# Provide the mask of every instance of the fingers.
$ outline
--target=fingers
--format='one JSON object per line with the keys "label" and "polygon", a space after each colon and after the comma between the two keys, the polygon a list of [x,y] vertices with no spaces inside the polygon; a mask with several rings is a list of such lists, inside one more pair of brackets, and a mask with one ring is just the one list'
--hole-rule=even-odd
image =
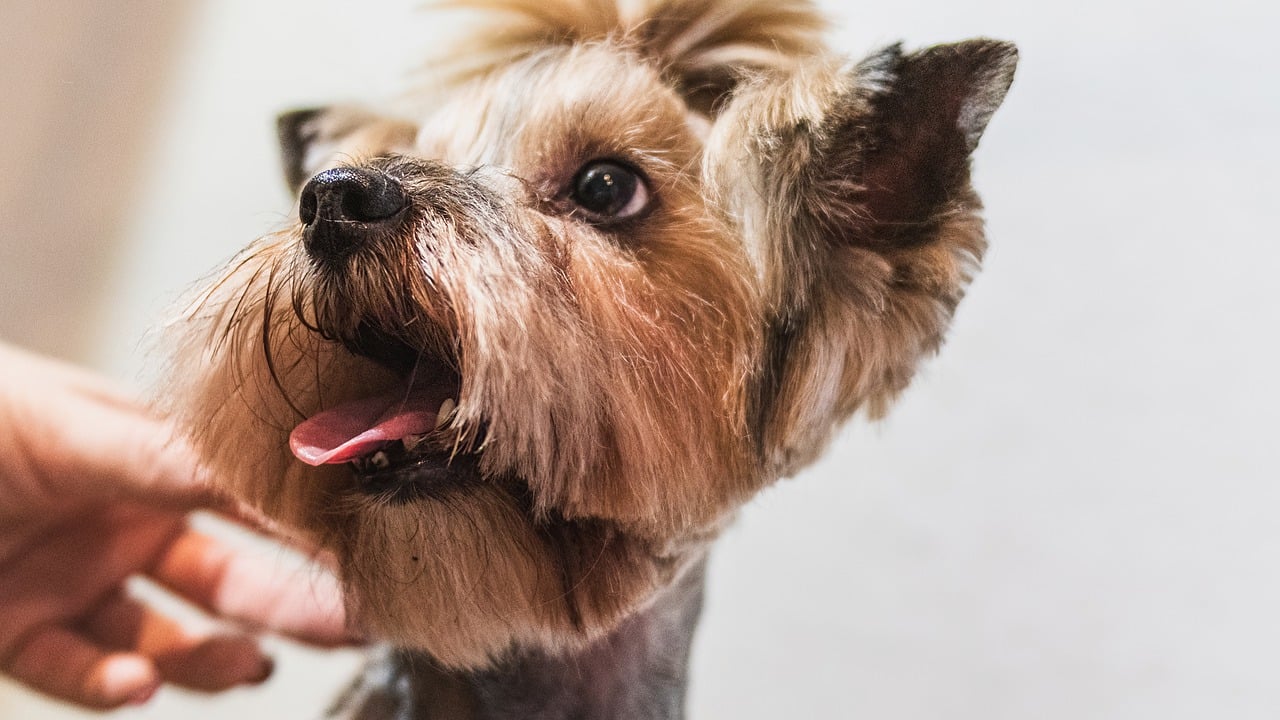
{"label": "fingers", "polygon": [[184,509],[225,504],[211,491],[194,450],[169,424],[148,415],[138,408],[125,409],[112,405],[87,402],[82,406],[61,414],[68,424],[55,428],[59,443],[51,446],[60,454],[51,461],[62,465],[61,472],[49,472],[45,475],[52,481],[75,483],[80,491],[102,500],[132,500],[156,506]]}
{"label": "fingers", "polygon": [[243,684],[256,684],[266,680],[273,670],[273,663],[262,652],[253,637],[194,635],[173,620],[132,598],[119,594],[110,598],[81,624],[81,628],[88,638],[107,649],[135,653],[151,660],[165,681],[191,689],[208,692],[223,690]]}
{"label": "fingers", "polygon": [[210,491],[193,448],[166,422],[113,386],[108,380],[60,362],[0,346],[0,370],[22,381],[0,385],[0,426],[9,450],[0,459],[0,471],[29,497],[60,507],[70,498],[85,500],[135,500],[146,504],[185,509],[208,505],[222,505]]}
{"label": "fingers", "polygon": [[97,606],[99,599],[116,590],[130,576],[153,564],[186,528],[182,517],[117,507],[109,507],[67,518],[12,556],[0,569],[0,658],[11,654],[12,644],[35,628],[70,624]]}
{"label": "fingers", "polygon": [[195,690],[213,692],[245,684],[256,684],[268,679],[273,669],[272,661],[263,655],[252,638],[231,636],[198,637],[190,634],[174,621],[132,599],[119,594],[108,600],[75,631],[57,626],[43,626],[24,638],[0,666],[1,671],[40,692],[91,708],[108,709],[127,704],[144,704],[165,681]]}
{"label": "fingers", "polygon": [[132,653],[111,652],[72,632],[56,626],[47,626],[31,634],[3,663],[2,670],[18,681],[46,694],[91,708],[108,709],[127,704],[141,704],[147,701],[160,686],[160,673],[149,659]]}
{"label": "fingers", "polygon": [[285,566],[282,553],[277,552],[275,562],[248,552],[236,552],[219,540],[190,529],[175,540],[149,572],[152,577],[167,588],[216,615],[277,632],[317,645],[334,646],[352,642],[353,638],[346,628],[339,587],[333,576],[315,565],[300,563],[291,568]]}

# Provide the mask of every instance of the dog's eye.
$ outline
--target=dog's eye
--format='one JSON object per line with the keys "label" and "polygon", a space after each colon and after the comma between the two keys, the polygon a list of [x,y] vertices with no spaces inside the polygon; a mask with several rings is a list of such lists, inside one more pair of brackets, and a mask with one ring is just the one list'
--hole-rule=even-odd
{"label": "dog's eye", "polygon": [[603,160],[590,162],[580,170],[573,182],[572,199],[594,219],[601,222],[630,218],[638,214],[648,206],[650,197],[648,188],[637,172],[617,162]]}

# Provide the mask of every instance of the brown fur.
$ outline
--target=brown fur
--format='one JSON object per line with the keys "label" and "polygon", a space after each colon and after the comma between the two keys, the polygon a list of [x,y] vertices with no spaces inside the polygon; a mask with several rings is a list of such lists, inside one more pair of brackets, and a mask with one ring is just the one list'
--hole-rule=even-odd
{"label": "brown fur", "polygon": [[[300,225],[255,242],[183,315],[169,396],[227,490],[338,553],[354,616],[373,633],[457,667],[481,667],[512,647],[572,648],[611,629],[699,559],[738,506],[760,488],[817,457],[837,424],[862,406],[878,416],[909,380],[921,357],[934,351],[985,247],[978,202],[968,183],[968,156],[1012,78],[1012,46],[982,40],[906,56],[894,47],[856,65],[829,54],[818,39],[824,23],[806,2],[471,0],[505,31],[473,35],[456,63],[439,68],[438,105],[421,117],[390,118],[353,109],[322,111],[283,126],[302,146],[291,153],[296,181],[336,164],[374,168],[402,178],[414,204],[402,234],[381,239],[340,275],[318,269],[303,249]],[[345,349],[361,321],[392,329],[414,348],[452,359],[462,380],[457,411],[444,432],[474,476],[440,493],[398,505],[356,493],[347,467],[305,467],[288,452],[287,434],[304,416],[395,385],[393,373]],[[596,158],[620,159],[643,171],[655,200],[647,213],[607,229],[584,222],[564,189],[581,166]]]}

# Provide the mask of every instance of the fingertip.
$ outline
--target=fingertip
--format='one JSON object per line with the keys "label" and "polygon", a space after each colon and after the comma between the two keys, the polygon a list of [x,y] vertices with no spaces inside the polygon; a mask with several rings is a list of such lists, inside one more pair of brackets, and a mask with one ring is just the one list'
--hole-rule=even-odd
{"label": "fingertip", "polygon": [[340,584],[335,577],[325,571],[313,575],[306,593],[292,599],[291,613],[297,625],[289,631],[297,638],[321,647],[339,647],[353,644],[357,638],[347,614]]}
{"label": "fingertip", "polygon": [[110,652],[77,633],[58,626],[40,628],[26,639],[5,662],[2,669],[12,678],[46,694],[90,708],[105,710],[128,704],[146,702],[159,688],[162,678],[154,663],[145,656],[130,652]]}
{"label": "fingertip", "polygon": [[84,703],[94,706],[108,708],[126,705],[142,705],[149,701],[159,689],[162,681],[159,671],[149,658],[135,654],[114,654],[107,657],[85,678]]}
{"label": "fingertip", "polygon": [[275,668],[275,663],[272,658],[264,656],[259,671],[246,682],[252,685],[259,685],[264,683],[273,676]]}
{"label": "fingertip", "polygon": [[179,507],[211,507],[223,510],[228,504],[228,500],[216,491],[209,469],[201,463],[197,451],[171,424],[151,426],[151,434],[137,438],[136,450],[145,464],[139,465],[133,483],[135,491],[150,497],[153,502],[170,503]]}
{"label": "fingertip", "polygon": [[185,651],[160,659],[168,681],[197,691],[214,692],[231,688],[240,685],[256,685],[266,681],[274,671],[274,662],[264,654],[255,639],[244,636],[220,636],[207,639]]}
{"label": "fingertip", "polygon": [[157,682],[149,686],[142,688],[130,697],[125,704],[132,706],[142,706],[149,702],[159,690],[160,684],[161,683]]}

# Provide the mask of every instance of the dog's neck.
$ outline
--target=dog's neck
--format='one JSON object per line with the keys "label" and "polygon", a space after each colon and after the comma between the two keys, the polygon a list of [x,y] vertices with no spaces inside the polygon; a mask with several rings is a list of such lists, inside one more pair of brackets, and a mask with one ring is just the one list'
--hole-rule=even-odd
{"label": "dog's neck", "polygon": [[678,720],[683,717],[689,651],[702,604],[705,562],[698,563],[676,583],[664,590],[649,607],[624,621],[618,628],[586,649],[564,655],[532,650],[512,656],[492,669],[476,672],[447,672],[428,657],[411,651],[387,649],[378,653],[330,714],[341,720],[603,720]]}

